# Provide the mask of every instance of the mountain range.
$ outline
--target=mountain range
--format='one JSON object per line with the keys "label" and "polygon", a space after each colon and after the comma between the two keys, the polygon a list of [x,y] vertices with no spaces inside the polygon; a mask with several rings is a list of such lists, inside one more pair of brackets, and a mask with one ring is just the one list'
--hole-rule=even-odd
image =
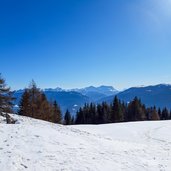
{"label": "mountain range", "polygon": [[[47,98],[49,101],[53,101],[56,100],[60,106],[63,113],[68,109],[69,109],[71,113],[76,113],[77,110],[86,103],[95,102],[96,102],[103,98],[116,95],[119,92],[111,86],[105,86],[95,87],[91,86],[89,87],[78,89],[74,89],[66,90],[58,87],[54,89],[50,88],[44,89],[42,90],[45,94]],[[15,110],[17,110],[21,97],[24,91],[25,90],[16,90],[18,91],[14,91],[14,96],[16,99],[14,103],[15,105]]]}
{"label": "mountain range", "polygon": [[[163,108],[166,107],[169,109],[171,109],[171,85],[167,84],[158,84],[160,85],[142,87],[133,87],[118,93],[117,95],[119,99],[127,103],[128,103],[136,96],[141,99],[142,103],[143,103],[148,107],[154,106]],[[112,102],[113,98],[113,96],[108,96],[110,97],[106,97],[102,99],[101,98],[99,102],[105,101],[109,103]]]}
{"label": "mountain range", "polygon": [[[171,85],[165,84],[158,84],[160,85],[141,87],[133,87],[120,92],[111,86],[104,86],[96,87],[92,86],[80,89],[73,89],[67,90],[60,88],[56,88],[54,89],[50,88],[41,90],[45,93],[45,94],[49,101],[53,101],[56,100],[60,106],[63,113],[68,109],[69,109],[71,113],[75,114],[78,109],[86,103],[94,102],[95,103],[100,103],[104,101],[110,103],[113,101],[115,95],[117,95],[119,99],[127,103],[128,103],[136,96],[141,99],[141,100],[147,107],[154,106],[163,108],[164,107],[171,109]],[[24,90],[16,90],[18,91],[14,91],[14,96],[16,99],[14,103],[17,110],[17,108],[20,100]]]}

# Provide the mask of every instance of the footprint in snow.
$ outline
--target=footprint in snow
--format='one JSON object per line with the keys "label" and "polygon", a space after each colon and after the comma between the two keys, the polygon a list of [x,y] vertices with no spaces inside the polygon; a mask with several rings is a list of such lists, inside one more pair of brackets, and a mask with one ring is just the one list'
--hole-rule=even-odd
{"label": "footprint in snow", "polygon": [[20,165],[23,166],[26,170],[28,167],[26,165],[22,164]]}
{"label": "footprint in snow", "polygon": [[37,135],[33,135],[37,138],[41,137],[38,135]]}
{"label": "footprint in snow", "polygon": [[11,154],[12,152],[11,151],[7,151],[6,153]]}

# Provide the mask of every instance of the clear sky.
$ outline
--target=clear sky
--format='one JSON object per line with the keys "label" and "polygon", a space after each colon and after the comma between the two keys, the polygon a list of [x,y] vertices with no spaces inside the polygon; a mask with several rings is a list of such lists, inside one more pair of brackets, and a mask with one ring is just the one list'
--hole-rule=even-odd
{"label": "clear sky", "polygon": [[74,88],[92,85],[96,86],[101,85],[111,85],[118,89],[127,88],[133,86],[163,83],[171,83],[171,0],[14,0],[0,0],[0,71],[12,89],[17,89],[26,87],[33,78],[41,88],[50,87]]}

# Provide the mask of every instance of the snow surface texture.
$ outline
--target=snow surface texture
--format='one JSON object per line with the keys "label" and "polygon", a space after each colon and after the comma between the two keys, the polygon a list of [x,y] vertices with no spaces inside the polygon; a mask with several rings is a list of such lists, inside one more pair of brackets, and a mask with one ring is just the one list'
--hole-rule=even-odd
{"label": "snow surface texture", "polygon": [[171,171],[171,121],[155,122],[145,122],[129,123],[113,124],[93,126],[94,125],[66,126],[57,125],[46,122],[24,117],[12,115],[14,117],[19,120],[18,124],[10,125],[3,123],[0,124],[0,171],[21,171],[25,170],[32,171],[118,171],[122,170],[131,171]]}

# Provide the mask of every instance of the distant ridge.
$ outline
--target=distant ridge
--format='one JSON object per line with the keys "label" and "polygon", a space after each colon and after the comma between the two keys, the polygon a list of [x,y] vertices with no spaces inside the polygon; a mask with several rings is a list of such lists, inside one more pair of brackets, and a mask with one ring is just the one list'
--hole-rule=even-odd
{"label": "distant ridge", "polygon": [[[59,88],[51,89],[53,88],[43,89],[43,90],[49,101],[53,101],[56,100],[59,104],[61,108],[63,113],[68,109],[69,109],[71,113],[75,114],[77,110],[81,107],[86,103],[94,102],[95,103],[100,103],[104,101],[110,103],[112,102],[115,95],[117,95],[119,99],[125,102],[129,102],[136,96],[141,99],[144,104],[148,107],[149,106],[154,106],[163,108],[166,107],[171,110],[171,85],[169,84],[158,84],[158,85],[135,87],[130,88],[125,90],[121,92],[118,91],[111,86],[102,86],[96,87],[92,86],[84,88],[78,89],[73,89],[67,90],[57,87]],[[18,105],[22,95],[23,91],[24,90],[17,90],[19,91],[14,91],[14,97],[16,97],[15,103],[15,110]]]}
{"label": "distant ridge", "polygon": [[[122,101],[128,102],[130,101],[136,96],[141,99],[142,102],[147,106],[151,106],[162,107],[160,108],[166,107],[170,109],[171,109],[171,85],[169,84],[160,84],[156,85],[144,86],[138,87],[134,87],[130,88],[118,93],[117,95],[119,99],[124,100]],[[110,96],[103,98],[98,101],[99,102],[105,101],[109,103],[113,101],[114,96]]]}
{"label": "distant ridge", "polygon": [[[61,108],[63,113],[68,109],[72,112],[71,113],[75,114],[77,110],[86,103],[95,102],[98,100],[100,100],[102,98],[107,97],[110,95],[114,95],[118,93],[118,91],[111,86],[101,86],[97,87],[92,86],[84,88],[80,89],[74,89],[66,90],[59,87],[52,89],[54,88],[50,88],[42,89],[49,101],[53,101],[56,100],[59,104]],[[14,91],[14,97],[16,98],[15,103],[15,110],[17,110],[16,107],[18,105],[24,90],[16,90],[18,91]]]}

